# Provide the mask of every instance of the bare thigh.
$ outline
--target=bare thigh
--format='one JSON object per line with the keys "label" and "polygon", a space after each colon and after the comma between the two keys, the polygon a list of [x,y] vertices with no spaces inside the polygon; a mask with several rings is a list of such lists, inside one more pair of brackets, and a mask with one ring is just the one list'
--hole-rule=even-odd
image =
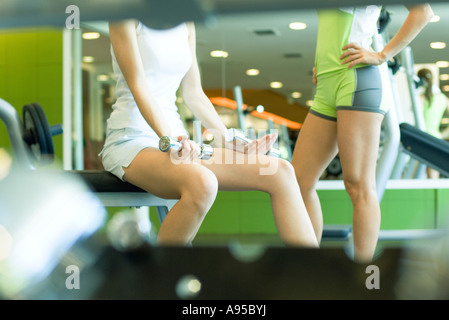
{"label": "bare thigh", "polygon": [[371,184],[375,183],[375,171],[378,154],[381,124],[383,119],[383,115],[379,113],[357,111],[339,110],[338,113],[338,142],[339,152],[343,173],[343,178],[349,182],[354,181],[364,181]]}
{"label": "bare thigh", "polygon": [[188,188],[190,184],[195,181],[195,176],[203,172],[207,169],[199,164],[193,163],[187,164],[173,163],[170,158],[170,154],[162,152],[156,149],[150,148],[146,148],[141,151],[130,164],[128,168],[124,168],[125,173],[124,180],[143,189],[144,190],[159,197],[169,199],[180,199],[183,189]]}
{"label": "bare thigh", "polygon": [[300,185],[306,184],[310,187],[316,183],[323,172],[331,161],[336,155],[338,151],[337,146],[337,123],[317,116],[313,114],[308,114],[302,127],[297,140],[292,158],[292,162]]}
{"label": "bare thigh", "polygon": [[[291,165],[285,160],[261,154],[255,155],[250,155],[239,153],[229,149],[214,149],[214,155],[212,159],[200,162],[207,168],[213,172],[217,176],[219,190],[228,191],[239,191],[252,190],[267,191],[273,188],[272,182],[282,174],[286,172]],[[291,168],[291,176],[285,179],[294,179],[293,168]]]}

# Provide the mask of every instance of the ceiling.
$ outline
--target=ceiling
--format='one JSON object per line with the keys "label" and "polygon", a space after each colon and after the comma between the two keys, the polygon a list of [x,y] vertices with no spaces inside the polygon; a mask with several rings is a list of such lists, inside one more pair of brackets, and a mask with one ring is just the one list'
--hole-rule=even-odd
{"label": "ceiling", "polygon": [[[206,25],[200,23],[196,23],[197,37],[197,55],[201,70],[203,87],[207,89],[230,90],[239,85],[243,90],[248,89],[274,90],[291,100],[305,106],[307,100],[313,99],[314,87],[311,81],[311,71],[313,67],[317,29],[317,15],[315,10],[290,10],[286,11],[258,12],[250,13],[218,15]],[[434,63],[440,60],[449,60],[449,46],[441,50],[430,49],[429,42],[440,41],[449,42],[449,2],[432,4],[433,12],[440,17],[440,21],[428,24],[425,28],[410,45],[413,51],[415,63]],[[104,39],[83,42],[83,54],[95,56],[98,62],[104,61],[109,64],[110,58],[108,37],[101,37]],[[408,10],[401,5],[387,7],[392,19],[387,31],[392,36],[396,33],[407,16]],[[210,56],[210,51],[219,49],[229,52],[229,56],[225,58],[214,58]],[[290,22],[306,22],[307,28],[303,30],[291,30],[288,26]],[[256,68],[260,70],[259,76],[246,76],[245,71],[250,68]],[[271,89],[269,85],[273,81],[279,81],[283,83],[283,87],[278,89]],[[254,30],[264,31],[271,30],[275,34],[263,35],[254,34]],[[301,98],[291,98],[291,92],[301,92]],[[440,73],[449,73],[449,68],[440,69]],[[91,29],[98,28],[99,25],[92,24]],[[447,85],[447,81],[440,84]]]}
{"label": "ceiling", "polygon": [[[215,25],[210,27],[202,25],[197,25],[197,54],[202,70],[202,79],[204,88],[232,88],[237,85],[246,88],[258,88],[269,89],[270,81],[281,81],[285,86],[275,90],[287,96],[296,91],[302,92],[302,97],[296,100],[304,104],[308,100],[313,98],[314,87],[311,81],[311,71],[314,64],[314,59],[317,29],[317,15],[315,10],[297,11],[235,15],[218,17]],[[433,63],[440,60],[449,60],[449,46],[442,50],[431,49],[429,43],[435,41],[442,41],[449,42],[449,3],[432,5],[435,13],[440,16],[440,21],[436,23],[430,23],[426,27],[410,45],[413,52],[415,63]],[[392,19],[387,32],[393,36],[406,18],[408,11],[404,6],[387,7]],[[221,49],[229,52],[228,59],[210,57],[209,52],[216,49]],[[296,21],[307,23],[306,30],[290,30],[288,24]],[[250,68],[256,68],[260,70],[260,75],[255,77],[246,76],[245,71]],[[274,30],[276,35],[256,35],[253,30],[270,30]],[[442,70],[442,72],[449,73],[449,69]]]}

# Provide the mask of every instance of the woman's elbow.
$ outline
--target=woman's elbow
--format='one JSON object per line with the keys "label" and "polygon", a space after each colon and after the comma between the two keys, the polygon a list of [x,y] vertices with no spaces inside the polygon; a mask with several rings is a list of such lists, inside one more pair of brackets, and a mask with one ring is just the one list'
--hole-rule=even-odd
{"label": "woman's elbow", "polygon": [[200,100],[204,99],[205,94],[203,90],[200,88],[191,87],[189,88],[183,88],[183,99],[186,104],[195,104]]}
{"label": "woman's elbow", "polygon": [[425,22],[426,23],[430,22],[433,17],[434,17],[434,13],[431,7],[428,3],[425,4],[417,5],[409,8],[411,14],[412,12],[420,16]]}

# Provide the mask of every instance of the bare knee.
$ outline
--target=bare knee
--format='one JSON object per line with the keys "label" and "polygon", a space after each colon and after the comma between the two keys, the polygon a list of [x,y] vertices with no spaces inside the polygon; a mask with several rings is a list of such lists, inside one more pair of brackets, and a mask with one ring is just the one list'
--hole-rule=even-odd
{"label": "bare knee", "polygon": [[280,190],[280,187],[285,186],[291,186],[292,183],[297,185],[295,173],[295,170],[291,163],[283,159],[277,159],[276,167],[277,167],[273,174],[269,175],[267,181],[267,188],[272,191]]}
{"label": "bare knee", "polygon": [[358,202],[363,202],[370,201],[377,196],[375,182],[373,181],[369,181],[366,179],[355,177],[344,177],[344,185],[347,192],[353,203]]}
{"label": "bare knee", "polygon": [[278,162],[277,166],[278,166],[275,174],[276,178],[281,179],[295,179],[296,175],[295,174],[295,170],[292,164],[286,160],[282,159],[279,159]]}
{"label": "bare knee", "polygon": [[188,201],[189,205],[193,207],[195,211],[202,215],[206,214],[214,202],[218,191],[218,182],[216,177],[214,173],[208,169],[200,167],[191,174],[188,178],[189,180],[184,187],[181,193],[181,199]]}

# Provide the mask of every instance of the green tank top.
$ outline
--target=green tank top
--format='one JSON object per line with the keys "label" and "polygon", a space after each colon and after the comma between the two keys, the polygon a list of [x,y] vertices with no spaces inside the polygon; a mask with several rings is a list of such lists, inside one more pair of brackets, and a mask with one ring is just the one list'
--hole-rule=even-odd
{"label": "green tank top", "polygon": [[[354,7],[329,10],[322,10],[318,11],[318,17],[319,21],[315,63],[317,75],[346,69],[348,65],[341,65],[342,61],[340,57],[343,52],[342,48],[349,43],[354,43],[364,48],[369,49],[372,43],[372,36],[377,33],[377,23],[380,12],[380,6],[371,5],[364,7]],[[356,67],[361,67],[361,64]]]}
{"label": "green tank top", "polygon": [[424,117],[426,129],[426,132],[438,138],[441,138],[440,127],[441,120],[443,116],[447,106],[447,98],[441,91],[436,93],[435,93],[430,104],[426,98],[424,104]]}

